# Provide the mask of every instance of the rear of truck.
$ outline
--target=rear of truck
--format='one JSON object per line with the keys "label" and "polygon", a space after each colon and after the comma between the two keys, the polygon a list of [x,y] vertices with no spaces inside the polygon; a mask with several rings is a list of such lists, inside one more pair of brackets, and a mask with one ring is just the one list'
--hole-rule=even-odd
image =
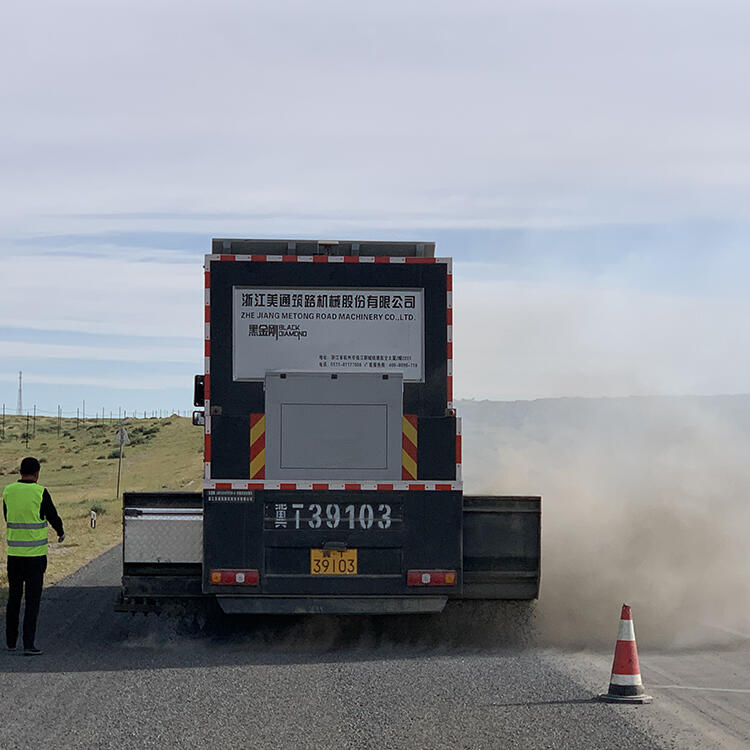
{"label": "rear of truck", "polygon": [[[145,609],[179,589],[182,597],[213,597],[226,613],[388,613],[441,611],[449,598],[535,598],[539,582],[539,498],[465,498],[462,493],[460,424],[452,403],[452,276],[450,259],[435,258],[432,243],[329,243],[267,240],[215,240],[205,263],[205,374],[196,382],[196,405],[204,406],[205,468],[202,498],[156,496],[145,502],[133,494],[126,496],[122,610]],[[196,544],[194,524],[200,518],[201,545]]]}

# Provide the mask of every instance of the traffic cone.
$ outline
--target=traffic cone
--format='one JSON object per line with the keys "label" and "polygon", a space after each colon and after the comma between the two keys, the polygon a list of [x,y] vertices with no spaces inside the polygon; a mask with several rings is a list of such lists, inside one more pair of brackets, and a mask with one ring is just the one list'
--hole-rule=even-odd
{"label": "traffic cone", "polygon": [[641,678],[633,623],[630,606],[623,603],[611,677],[608,693],[599,695],[599,700],[615,703],[631,703],[642,704],[652,702],[652,697],[645,694]]}

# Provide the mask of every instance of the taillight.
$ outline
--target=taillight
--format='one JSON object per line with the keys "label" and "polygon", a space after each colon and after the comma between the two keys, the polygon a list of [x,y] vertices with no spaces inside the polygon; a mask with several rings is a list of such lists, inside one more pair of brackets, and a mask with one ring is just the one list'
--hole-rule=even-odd
{"label": "taillight", "polygon": [[455,571],[443,570],[411,570],[407,572],[407,585],[412,586],[438,586],[455,585],[457,576]]}
{"label": "taillight", "polygon": [[210,570],[210,580],[211,584],[222,585],[248,585],[257,586],[259,582],[259,574],[257,570]]}

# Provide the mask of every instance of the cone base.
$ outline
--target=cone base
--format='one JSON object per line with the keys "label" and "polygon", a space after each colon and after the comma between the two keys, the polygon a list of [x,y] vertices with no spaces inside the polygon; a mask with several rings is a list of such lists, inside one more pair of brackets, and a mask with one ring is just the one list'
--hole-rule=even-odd
{"label": "cone base", "polygon": [[647,704],[652,702],[653,700],[652,696],[646,695],[626,696],[622,696],[607,694],[600,694],[597,699],[604,702],[615,703],[640,704]]}

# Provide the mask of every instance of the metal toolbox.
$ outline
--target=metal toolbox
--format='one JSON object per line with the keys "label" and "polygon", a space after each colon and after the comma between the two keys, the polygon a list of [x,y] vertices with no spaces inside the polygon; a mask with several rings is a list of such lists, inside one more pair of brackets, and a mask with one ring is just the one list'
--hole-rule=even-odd
{"label": "metal toolbox", "polygon": [[202,507],[196,507],[195,502],[174,507],[171,503],[183,499],[178,496],[166,494],[161,504],[144,502],[142,497],[143,493],[134,493],[133,498],[138,497],[139,503],[127,503],[127,495],[123,514],[124,534],[123,553],[124,563],[201,563],[203,544],[203,514]]}

